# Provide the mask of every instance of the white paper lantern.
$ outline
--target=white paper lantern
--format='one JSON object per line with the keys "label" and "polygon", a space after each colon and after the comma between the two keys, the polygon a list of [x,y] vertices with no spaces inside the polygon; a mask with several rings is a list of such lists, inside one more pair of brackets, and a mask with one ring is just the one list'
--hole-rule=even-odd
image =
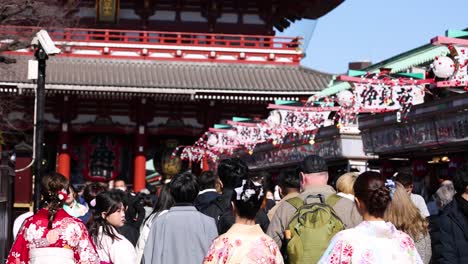
{"label": "white paper lantern", "polygon": [[453,75],[454,71],[455,71],[454,62],[451,58],[444,56],[443,57],[439,57],[435,59],[432,65],[433,71],[435,75],[436,76],[440,78],[447,78]]}
{"label": "white paper lantern", "polygon": [[274,110],[272,111],[271,111],[267,120],[267,122],[270,126],[275,127],[280,125],[281,123],[281,113],[279,111],[275,110]]}
{"label": "white paper lantern", "polygon": [[207,143],[209,144],[207,145],[213,146],[217,144],[218,140],[216,135],[215,134],[211,134],[208,138]]}
{"label": "white paper lantern", "polygon": [[340,105],[345,107],[353,105],[354,95],[351,91],[347,90],[343,90],[337,94],[337,100]]}

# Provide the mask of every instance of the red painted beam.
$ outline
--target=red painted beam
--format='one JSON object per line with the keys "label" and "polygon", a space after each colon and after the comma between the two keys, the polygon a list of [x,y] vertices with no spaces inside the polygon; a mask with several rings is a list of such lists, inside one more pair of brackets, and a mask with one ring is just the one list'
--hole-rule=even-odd
{"label": "red painted beam", "polygon": [[[268,109],[286,110],[290,111],[311,112],[318,112],[339,111],[343,109],[342,107],[313,107],[293,106],[289,106],[270,104],[268,107]],[[376,109],[364,108],[360,108],[355,112],[364,113],[378,113],[391,112],[396,110],[394,109],[382,109],[374,108]]]}
{"label": "red painted beam", "polygon": [[442,36],[438,36],[431,39],[430,43],[434,45],[451,45],[449,44],[455,45],[468,46],[468,39],[453,38]]}

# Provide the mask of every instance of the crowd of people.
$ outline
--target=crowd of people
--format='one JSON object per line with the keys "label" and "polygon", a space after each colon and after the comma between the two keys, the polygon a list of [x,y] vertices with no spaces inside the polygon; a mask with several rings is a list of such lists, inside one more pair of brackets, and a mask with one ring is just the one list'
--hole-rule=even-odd
{"label": "crowd of people", "polygon": [[249,172],[248,168],[241,160],[233,158],[220,161],[216,172],[207,171],[196,176],[189,171],[176,175],[154,195],[145,190],[138,194],[128,191],[124,180],[115,181],[112,188],[103,183],[89,183],[82,191],[74,189],[63,175],[53,173],[42,178],[42,208],[32,216],[19,218],[21,225],[7,260],[6,264],[79,263],[124,264],[211,263],[395,263],[468,263],[468,172],[461,168],[451,181],[444,181],[434,195],[434,201],[426,203],[423,197],[414,193],[413,176],[399,172],[389,180],[373,171],[347,173],[338,178],[335,188],[331,186],[326,162],[321,157],[313,155],[305,158],[296,169],[284,169],[274,183],[263,173]]}

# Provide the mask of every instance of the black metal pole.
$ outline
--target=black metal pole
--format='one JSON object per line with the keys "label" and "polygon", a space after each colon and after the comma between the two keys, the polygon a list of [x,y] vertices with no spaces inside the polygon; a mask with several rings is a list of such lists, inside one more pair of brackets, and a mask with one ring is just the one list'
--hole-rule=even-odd
{"label": "black metal pole", "polygon": [[43,154],[44,132],[44,122],[45,100],[45,89],[46,67],[46,61],[48,57],[47,55],[41,46],[35,51],[35,56],[38,61],[38,76],[36,94],[37,101],[36,116],[35,146],[35,156],[34,171],[35,175],[34,188],[34,211],[36,212],[40,209],[41,193],[42,167]]}

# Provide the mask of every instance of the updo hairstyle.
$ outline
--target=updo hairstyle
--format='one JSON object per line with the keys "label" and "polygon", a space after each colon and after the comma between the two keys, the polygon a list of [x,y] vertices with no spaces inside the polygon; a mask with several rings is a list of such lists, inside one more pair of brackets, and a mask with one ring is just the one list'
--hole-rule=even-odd
{"label": "updo hairstyle", "polygon": [[265,196],[262,185],[251,180],[247,179],[248,180],[243,180],[241,187],[236,188],[232,195],[231,202],[232,200],[235,206],[236,206],[238,215],[242,218],[245,218],[250,220],[254,220],[258,211],[259,211]]}
{"label": "updo hairstyle", "polygon": [[366,171],[358,176],[354,184],[353,190],[354,188],[355,197],[359,199],[359,201],[365,205],[369,214],[375,217],[383,218],[385,212],[391,200],[390,191],[385,185],[385,180],[380,173],[371,171]]}

